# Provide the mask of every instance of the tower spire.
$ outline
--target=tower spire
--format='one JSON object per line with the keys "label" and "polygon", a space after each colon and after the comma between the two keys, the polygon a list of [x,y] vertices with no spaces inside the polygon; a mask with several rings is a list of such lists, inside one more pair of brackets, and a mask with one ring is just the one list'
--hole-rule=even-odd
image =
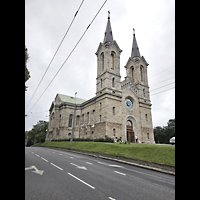
{"label": "tower spire", "polygon": [[108,19],[106,29],[103,43],[113,42],[112,29],[111,30],[110,17],[110,11],[108,11]]}
{"label": "tower spire", "polygon": [[140,57],[139,47],[138,47],[135,35],[135,30],[133,27],[133,40],[132,49],[131,58]]}

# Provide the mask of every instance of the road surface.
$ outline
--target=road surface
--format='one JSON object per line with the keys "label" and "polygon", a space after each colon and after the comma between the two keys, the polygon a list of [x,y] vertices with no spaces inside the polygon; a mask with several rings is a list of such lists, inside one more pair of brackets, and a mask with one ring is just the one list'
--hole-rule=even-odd
{"label": "road surface", "polygon": [[28,200],[94,200],[108,200],[106,199],[115,200],[161,200],[171,200],[175,199],[175,176],[162,173],[150,170],[120,163],[113,161],[64,151],[38,147],[25,147],[25,199]]}

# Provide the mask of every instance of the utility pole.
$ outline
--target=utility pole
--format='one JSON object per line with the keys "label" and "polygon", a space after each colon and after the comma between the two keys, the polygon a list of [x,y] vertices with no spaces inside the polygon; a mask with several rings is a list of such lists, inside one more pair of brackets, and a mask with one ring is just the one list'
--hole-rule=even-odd
{"label": "utility pole", "polygon": [[73,123],[72,132],[70,145],[71,147],[72,143],[74,135],[74,129],[75,123],[76,109],[76,96],[77,92],[75,92],[75,105],[74,110]]}

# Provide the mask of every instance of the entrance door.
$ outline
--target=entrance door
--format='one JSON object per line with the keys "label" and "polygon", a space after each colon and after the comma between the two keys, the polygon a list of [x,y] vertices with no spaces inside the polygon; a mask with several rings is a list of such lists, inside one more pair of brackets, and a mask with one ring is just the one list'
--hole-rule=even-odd
{"label": "entrance door", "polygon": [[127,141],[130,142],[135,143],[135,138],[133,130],[133,125],[131,121],[129,119],[126,123],[127,135]]}

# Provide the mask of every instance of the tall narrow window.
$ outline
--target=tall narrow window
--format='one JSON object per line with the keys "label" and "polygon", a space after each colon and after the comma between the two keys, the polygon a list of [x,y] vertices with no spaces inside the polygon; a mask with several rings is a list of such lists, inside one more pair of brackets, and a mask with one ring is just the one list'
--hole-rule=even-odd
{"label": "tall narrow window", "polygon": [[101,87],[102,89],[102,78],[100,81]]}
{"label": "tall narrow window", "polygon": [[101,68],[103,72],[104,69],[104,53],[102,51],[101,55],[100,60],[101,58]]}
{"label": "tall narrow window", "polygon": [[145,97],[145,89],[143,89],[143,97]]}
{"label": "tall narrow window", "polygon": [[87,124],[89,124],[89,112],[87,112]]}
{"label": "tall narrow window", "polygon": [[113,129],[113,136],[116,136],[115,129]]}
{"label": "tall narrow window", "polygon": [[115,78],[112,78],[112,87],[115,87],[115,83],[113,82],[115,82]]}
{"label": "tall narrow window", "polygon": [[95,123],[95,110],[93,110],[93,126]]}
{"label": "tall narrow window", "polygon": [[69,116],[69,120],[68,127],[72,127],[72,119],[73,115],[71,113]]}
{"label": "tall narrow window", "polygon": [[100,103],[100,110],[102,110],[102,103]]}
{"label": "tall narrow window", "polygon": [[100,116],[100,123],[101,121],[101,114]]}
{"label": "tall narrow window", "polygon": [[141,81],[143,81],[143,66],[140,66],[140,69]]}
{"label": "tall narrow window", "polygon": [[113,115],[115,115],[115,107],[113,107]]}
{"label": "tall narrow window", "polygon": [[149,139],[149,133],[147,133],[147,139]]}
{"label": "tall narrow window", "polygon": [[135,73],[133,65],[131,68],[132,72],[132,80],[135,81]]}
{"label": "tall narrow window", "polygon": [[146,113],[145,115],[146,121],[148,121],[148,117]]}
{"label": "tall narrow window", "polygon": [[80,116],[78,114],[76,120],[76,125],[79,125],[80,123]]}
{"label": "tall narrow window", "polygon": [[82,121],[83,119],[82,124],[84,124],[84,113],[82,116]]}
{"label": "tall narrow window", "polygon": [[111,69],[114,69],[114,53],[111,53]]}

